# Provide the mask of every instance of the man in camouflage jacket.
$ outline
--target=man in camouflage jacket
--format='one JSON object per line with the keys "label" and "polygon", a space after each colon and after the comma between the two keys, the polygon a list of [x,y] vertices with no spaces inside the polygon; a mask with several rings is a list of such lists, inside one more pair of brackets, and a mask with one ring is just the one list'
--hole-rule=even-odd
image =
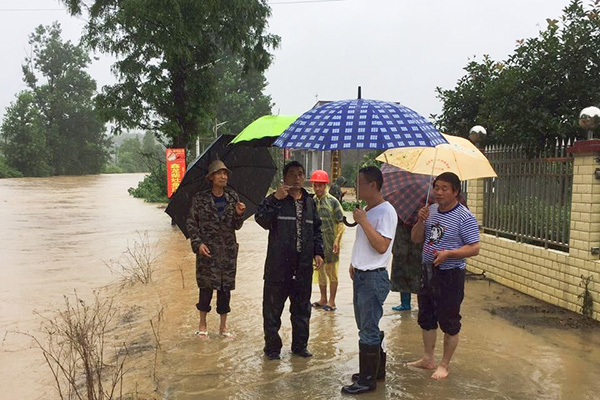
{"label": "man in camouflage jacket", "polygon": [[230,172],[223,162],[217,160],[210,164],[207,179],[212,182],[212,188],[197,193],[194,197],[186,225],[190,238],[192,250],[196,255],[196,278],[199,291],[199,301],[196,306],[200,313],[199,336],[208,337],[208,332],[206,326],[206,315],[211,309],[210,305],[213,290],[217,290],[217,313],[221,315],[220,335],[231,336],[226,327],[227,315],[230,311],[230,292],[235,289],[235,282],[238,248],[235,231],[240,229],[243,223],[243,218],[246,206],[240,202],[237,193],[227,186],[228,177]]}

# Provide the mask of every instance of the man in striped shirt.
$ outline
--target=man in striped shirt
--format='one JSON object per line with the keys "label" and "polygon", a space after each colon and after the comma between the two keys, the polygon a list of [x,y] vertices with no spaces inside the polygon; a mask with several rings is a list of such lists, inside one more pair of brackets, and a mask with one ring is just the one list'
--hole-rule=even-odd
{"label": "man in striped shirt", "polygon": [[[424,242],[422,256],[423,282],[418,295],[419,314],[418,322],[423,331],[424,353],[423,358],[408,364],[419,368],[435,370],[431,378],[442,379],[448,375],[450,361],[458,344],[461,325],[460,306],[464,297],[465,270],[466,266],[465,258],[477,255],[479,251],[479,231],[477,222],[474,216],[459,200],[461,182],[455,174],[447,172],[437,177],[433,185],[436,203],[419,211],[418,220],[411,232],[411,240],[416,243]],[[438,323],[444,334],[444,346],[442,359],[437,367],[434,358],[434,353]]]}

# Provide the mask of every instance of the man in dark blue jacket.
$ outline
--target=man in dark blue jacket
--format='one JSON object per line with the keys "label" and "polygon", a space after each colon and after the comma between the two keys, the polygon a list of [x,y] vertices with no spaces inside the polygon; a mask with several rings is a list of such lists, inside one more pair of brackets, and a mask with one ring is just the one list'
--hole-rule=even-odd
{"label": "man in dark blue jacket", "polygon": [[265,342],[264,352],[270,360],[279,360],[282,342],[278,332],[281,325],[281,317],[286,299],[290,298],[290,308],[292,328],[292,352],[303,357],[313,356],[307,349],[311,308],[310,298],[314,259],[318,268],[322,266],[324,253],[320,219],[313,199],[303,187],[305,176],[304,167],[295,160],[283,166],[283,183],[276,192],[264,199],[258,207],[255,217],[257,223],[269,232],[269,238],[264,276],[263,307],[263,314]]}

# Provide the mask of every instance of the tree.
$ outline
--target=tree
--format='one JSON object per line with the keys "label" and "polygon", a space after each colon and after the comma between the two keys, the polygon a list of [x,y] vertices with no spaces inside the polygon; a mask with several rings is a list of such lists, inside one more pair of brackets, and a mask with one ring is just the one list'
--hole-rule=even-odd
{"label": "tree", "polygon": [[0,155],[0,178],[12,178],[21,177],[24,175],[21,173],[17,170],[9,166],[6,162],[4,157]]}
{"label": "tree", "polygon": [[[227,57],[241,60],[243,72],[266,70],[272,61],[268,50],[278,45],[279,37],[265,33],[270,10],[265,0],[200,1],[178,0],[96,0],[86,10],[89,16],[84,39],[92,48],[115,55],[118,59],[113,68],[119,79],[118,83],[104,88],[97,99],[105,120],[114,122],[113,132],[117,133],[124,129],[141,129],[158,133],[168,145],[187,148],[191,140],[201,134],[201,127],[213,119],[217,100],[215,67]],[[63,0],[72,14],[81,14],[86,5],[82,0]]]}
{"label": "tree", "polygon": [[48,163],[48,154],[41,116],[33,95],[32,91],[24,91],[19,94],[16,101],[8,107],[0,130],[4,141],[2,148],[6,164],[26,176],[49,176],[52,170]]}
{"label": "tree", "polygon": [[451,134],[464,136],[469,132],[470,128],[477,123],[479,115],[479,109],[481,105],[485,100],[486,90],[489,84],[496,79],[501,68],[501,64],[496,63],[485,54],[482,62],[472,61],[464,68],[468,73],[459,80],[455,89],[449,90],[444,90],[440,87],[436,87],[437,97],[441,99],[443,103],[442,114],[437,119],[437,123],[441,126],[443,130]]}
{"label": "tree", "polygon": [[165,149],[161,144],[157,143],[152,133],[153,132],[146,132],[142,139],[142,144],[141,151],[143,155],[151,158],[160,162],[164,162],[165,154]]}
{"label": "tree", "polygon": [[137,135],[124,140],[121,145],[116,147],[115,151],[116,157],[116,165],[120,171],[127,173],[142,172],[149,172],[154,164],[164,162],[165,153],[163,147],[159,144],[157,144],[152,133],[147,132],[141,141]]}
{"label": "tree", "polygon": [[8,164],[29,176],[99,173],[106,160],[108,142],[104,134],[104,127],[98,120],[93,104],[93,98],[96,87],[95,83],[85,71],[90,59],[81,47],[61,40],[61,30],[58,22],[48,27],[39,26],[30,37],[31,56],[27,57],[23,66],[24,80],[30,90],[21,93],[8,110],[2,125],[2,134],[5,140],[4,151]]}
{"label": "tree", "polygon": [[139,138],[135,137],[135,138],[126,139],[117,149],[116,153],[117,157],[116,165],[125,173],[141,172],[145,172],[144,163],[143,164],[141,145]]}
{"label": "tree", "polygon": [[[466,68],[469,74],[461,79],[454,90],[438,90],[438,96],[444,103],[442,115],[437,118],[437,123],[444,129],[451,133],[466,135],[469,125],[478,124],[486,126],[491,143],[517,143],[525,145],[531,152],[536,152],[549,142],[554,143],[555,138],[581,138],[585,133],[577,126],[577,117],[581,109],[591,105],[600,105],[600,5],[600,1],[595,0],[586,11],[580,0],[573,0],[564,10],[560,20],[547,19],[548,27],[536,37],[518,41],[514,52],[504,63],[494,63],[487,58],[482,64],[471,64]],[[481,77],[482,85],[474,85],[471,76]]]}
{"label": "tree", "polygon": [[[263,71],[251,70],[244,74],[243,65],[241,61],[229,57],[216,65],[215,72],[218,80],[217,91],[217,101],[215,109],[215,117],[222,122],[227,121],[227,124],[220,128],[219,133],[239,134],[249,123],[262,116],[271,114],[272,100],[270,96],[263,93],[267,85]],[[207,129],[211,128],[210,124]]]}

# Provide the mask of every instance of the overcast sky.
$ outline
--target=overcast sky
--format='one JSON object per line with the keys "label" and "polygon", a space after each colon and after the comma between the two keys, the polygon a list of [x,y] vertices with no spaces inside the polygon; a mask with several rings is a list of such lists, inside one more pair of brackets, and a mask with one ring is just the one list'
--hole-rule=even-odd
{"label": "overcast sky", "polygon": [[[271,0],[272,13],[269,30],[282,38],[281,47],[274,52],[275,61],[266,75],[269,82],[267,90],[275,102],[274,113],[300,114],[310,108],[317,100],[338,100],[356,97],[358,85],[362,86],[362,97],[367,98],[400,102],[427,117],[441,111],[441,104],[435,95],[435,87],[453,88],[460,77],[464,75],[464,67],[473,56],[478,60],[487,53],[495,60],[502,60],[512,53],[518,39],[533,37],[546,27],[546,18],[558,18],[570,1],[566,0],[278,0]],[[3,56],[0,66],[0,116],[15,98],[15,94],[24,89],[21,65],[29,51],[28,36],[39,25],[59,21],[63,29],[63,38],[77,41],[85,24],[82,20],[68,16],[61,3],[55,0],[0,0],[0,44]],[[99,86],[115,82],[109,70],[111,59],[101,56],[88,70]]]}

